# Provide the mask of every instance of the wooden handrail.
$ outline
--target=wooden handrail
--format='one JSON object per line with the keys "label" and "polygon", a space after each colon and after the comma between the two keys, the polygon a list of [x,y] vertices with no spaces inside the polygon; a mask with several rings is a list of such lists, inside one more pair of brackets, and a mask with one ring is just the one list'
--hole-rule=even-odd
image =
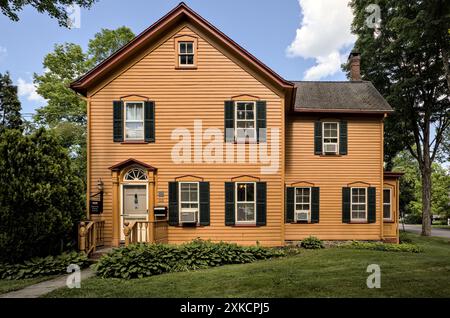
{"label": "wooden handrail", "polygon": [[103,220],[101,221],[94,221],[80,222],[79,227],[79,250],[89,255],[96,250],[97,247],[104,245],[104,231],[105,221]]}
{"label": "wooden handrail", "polygon": [[123,231],[125,238],[125,246],[135,243],[142,243],[167,242],[167,220],[156,220],[154,221],[128,221],[124,222],[124,226]]}

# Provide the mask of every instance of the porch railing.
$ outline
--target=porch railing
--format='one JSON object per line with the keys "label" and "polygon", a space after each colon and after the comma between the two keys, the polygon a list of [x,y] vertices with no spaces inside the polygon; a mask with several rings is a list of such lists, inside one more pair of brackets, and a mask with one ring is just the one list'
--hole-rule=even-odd
{"label": "porch railing", "polygon": [[79,236],[79,241],[78,239],[79,246],[79,250],[89,255],[94,252],[95,252],[96,248],[104,245],[104,233],[105,221],[87,221],[85,222],[80,222],[78,230]]}
{"label": "porch railing", "polygon": [[124,222],[124,226],[123,231],[125,238],[125,246],[135,243],[167,243],[167,229],[168,225],[166,220],[156,220],[154,221],[138,221]]}

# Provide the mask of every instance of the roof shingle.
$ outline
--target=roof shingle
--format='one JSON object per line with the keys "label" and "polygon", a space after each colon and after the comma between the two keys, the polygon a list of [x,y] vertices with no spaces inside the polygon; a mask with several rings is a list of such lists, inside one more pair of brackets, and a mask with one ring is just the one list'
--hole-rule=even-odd
{"label": "roof shingle", "polygon": [[373,85],[370,81],[352,81],[330,82],[318,81],[314,82],[304,81],[293,81],[297,89],[294,106],[294,112],[313,112],[311,111],[325,112],[329,111],[333,112],[356,112],[379,113],[393,112],[393,109]]}

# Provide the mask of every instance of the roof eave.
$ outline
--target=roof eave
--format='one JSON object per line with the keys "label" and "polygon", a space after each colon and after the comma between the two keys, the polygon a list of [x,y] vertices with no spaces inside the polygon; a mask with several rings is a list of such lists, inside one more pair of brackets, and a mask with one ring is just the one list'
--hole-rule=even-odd
{"label": "roof eave", "polygon": [[309,108],[294,108],[294,113],[335,113],[356,114],[369,114],[376,115],[374,114],[382,115],[392,113],[395,111],[391,110],[377,110],[355,109],[329,109]]}

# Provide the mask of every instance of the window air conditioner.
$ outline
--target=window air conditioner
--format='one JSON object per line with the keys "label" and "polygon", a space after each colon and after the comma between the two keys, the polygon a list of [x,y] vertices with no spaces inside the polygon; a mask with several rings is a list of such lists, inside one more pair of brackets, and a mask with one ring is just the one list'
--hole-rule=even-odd
{"label": "window air conditioner", "polygon": [[335,143],[328,143],[324,144],[324,152],[327,154],[336,154],[337,152],[337,144]]}
{"label": "window air conditioner", "polygon": [[180,219],[181,223],[197,223],[197,219],[198,211],[197,209],[186,209],[182,210]]}
{"label": "window air conditioner", "polygon": [[296,212],[296,220],[299,221],[308,221],[308,212]]}

